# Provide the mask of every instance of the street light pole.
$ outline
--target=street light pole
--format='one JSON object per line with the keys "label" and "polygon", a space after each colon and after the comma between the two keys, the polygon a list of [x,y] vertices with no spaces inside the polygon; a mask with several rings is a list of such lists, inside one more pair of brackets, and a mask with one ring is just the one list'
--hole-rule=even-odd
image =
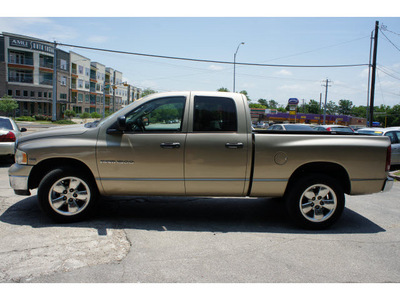
{"label": "street light pole", "polygon": [[234,67],[233,82],[233,92],[235,92],[235,77],[236,61],[236,56],[240,46],[241,45],[246,43],[242,42],[238,45],[238,46],[235,53],[234,54]]}

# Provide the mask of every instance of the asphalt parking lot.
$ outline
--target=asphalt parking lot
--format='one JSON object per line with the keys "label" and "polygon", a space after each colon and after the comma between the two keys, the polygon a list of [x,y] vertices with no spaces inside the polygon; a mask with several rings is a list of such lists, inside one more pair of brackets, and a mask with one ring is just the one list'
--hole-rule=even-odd
{"label": "asphalt parking lot", "polygon": [[140,197],[123,197],[102,199],[97,216],[88,221],[72,224],[54,224],[42,214],[36,202],[36,191],[30,196],[16,196],[9,186],[7,174],[9,164],[0,161],[0,282],[144,282],[157,283],[190,282],[244,283],[259,282],[298,282],[302,283],[339,282],[379,283],[400,281],[400,182],[396,182],[391,192],[364,196],[347,197],[346,209],[340,221],[328,230],[312,232],[295,228],[287,218],[282,203],[277,199],[235,199]]}

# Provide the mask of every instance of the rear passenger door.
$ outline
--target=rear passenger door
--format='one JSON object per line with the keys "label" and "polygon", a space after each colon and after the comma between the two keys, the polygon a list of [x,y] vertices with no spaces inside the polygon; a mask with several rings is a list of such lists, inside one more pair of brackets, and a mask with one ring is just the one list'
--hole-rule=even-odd
{"label": "rear passenger door", "polygon": [[187,195],[234,196],[242,196],[245,192],[245,184],[248,179],[246,172],[248,171],[250,144],[248,139],[250,135],[246,132],[246,116],[244,112],[243,103],[232,98],[227,97],[192,95],[191,100],[189,131],[187,135],[185,154],[185,186]]}

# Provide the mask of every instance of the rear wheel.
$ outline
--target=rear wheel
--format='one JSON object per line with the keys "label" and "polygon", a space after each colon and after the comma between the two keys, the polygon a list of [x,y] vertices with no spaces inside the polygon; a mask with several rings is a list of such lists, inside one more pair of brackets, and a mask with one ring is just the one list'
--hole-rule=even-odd
{"label": "rear wheel", "polygon": [[93,179],[89,176],[85,174],[80,174],[79,171],[68,168],[60,168],[52,171],[43,178],[38,189],[38,198],[40,206],[45,213],[54,220],[58,222],[72,222],[82,220],[86,218],[93,213],[98,195],[98,191]]}
{"label": "rear wheel", "polygon": [[304,228],[311,229],[323,229],[329,227],[337,221],[343,212],[345,204],[345,198],[343,190],[341,186],[336,179],[322,174],[304,176],[293,184],[285,197],[287,209],[290,216],[297,224]]}

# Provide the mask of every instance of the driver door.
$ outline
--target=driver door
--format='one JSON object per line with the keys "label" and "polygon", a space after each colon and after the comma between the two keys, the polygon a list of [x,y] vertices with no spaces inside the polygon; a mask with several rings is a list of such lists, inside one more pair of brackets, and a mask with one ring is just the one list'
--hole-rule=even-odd
{"label": "driver door", "polygon": [[119,195],[185,195],[184,176],[184,157],[186,137],[185,122],[186,96],[175,96],[159,98],[145,102],[125,115],[127,130],[119,134],[106,134],[104,139],[99,138],[97,154],[97,162],[103,188],[106,194]]}

